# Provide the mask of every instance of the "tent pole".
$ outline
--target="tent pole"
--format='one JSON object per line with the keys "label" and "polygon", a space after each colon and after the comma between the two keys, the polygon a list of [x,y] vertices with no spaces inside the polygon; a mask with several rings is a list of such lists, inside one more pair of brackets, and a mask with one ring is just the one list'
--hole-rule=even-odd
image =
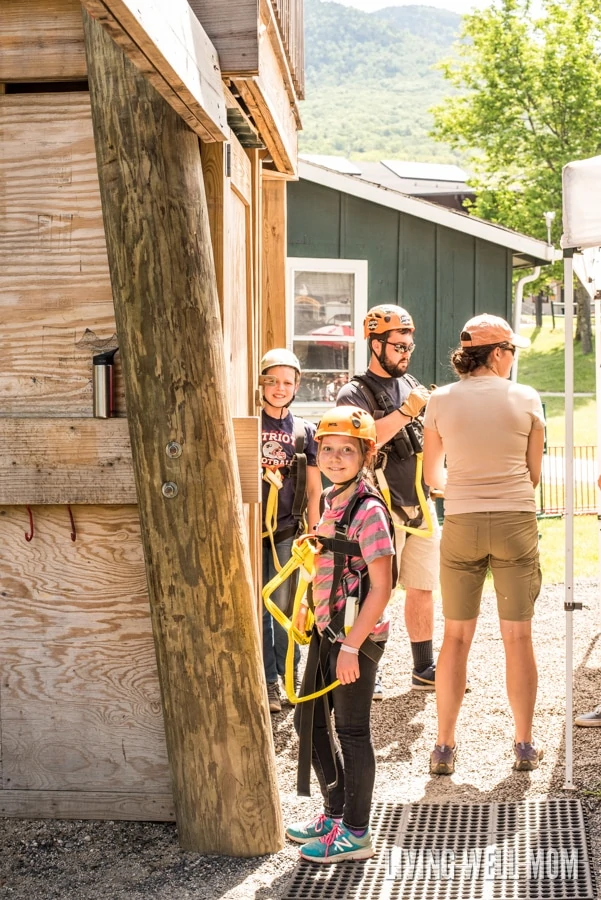
{"label": "tent pole", "polygon": [[573,306],[573,257],[574,249],[564,249],[564,303],[565,337],[565,471],[564,481],[565,501],[565,590],[564,607],[566,615],[566,676],[565,777],[564,789],[574,789],[573,776],[573,641],[574,577],[573,554],[574,522],[574,437],[573,432],[574,382],[573,377],[574,363]]}
{"label": "tent pole", "polygon": [[[597,422],[597,470],[595,476],[601,474],[601,299],[599,291],[595,291],[595,403]],[[599,552],[599,598],[597,608],[597,617],[601,624],[601,491],[597,490],[597,529]]]}

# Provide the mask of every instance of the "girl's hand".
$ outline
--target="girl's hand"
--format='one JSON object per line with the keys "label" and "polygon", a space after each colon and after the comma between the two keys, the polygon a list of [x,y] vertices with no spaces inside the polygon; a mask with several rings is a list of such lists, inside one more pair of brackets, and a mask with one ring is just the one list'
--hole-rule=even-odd
{"label": "girl's hand", "polygon": [[336,678],[344,685],[351,684],[358,680],[360,674],[359,661],[359,656],[341,650],[339,651],[336,669]]}
{"label": "girl's hand", "polygon": [[300,544],[300,543],[308,540],[312,541],[316,552],[319,552],[322,548],[322,544],[318,541],[316,535],[309,533],[304,533],[294,540]]}
{"label": "girl's hand", "polygon": [[301,604],[294,618],[292,623],[295,628],[300,632],[304,632],[305,630],[308,608],[307,606]]}

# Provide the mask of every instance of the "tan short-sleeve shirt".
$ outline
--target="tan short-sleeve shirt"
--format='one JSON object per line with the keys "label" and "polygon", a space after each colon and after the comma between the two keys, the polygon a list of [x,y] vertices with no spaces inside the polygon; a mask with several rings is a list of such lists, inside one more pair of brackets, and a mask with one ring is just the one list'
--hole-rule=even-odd
{"label": "tan short-sleeve shirt", "polygon": [[464,376],[457,382],[435,390],[430,397],[425,414],[425,426],[439,433],[445,451],[448,477],[445,493],[445,513],[450,514],[499,510],[532,511],[536,509],[534,490],[526,463],[526,454],[530,431],[544,427],[544,415],[539,395],[533,388],[493,376]]}

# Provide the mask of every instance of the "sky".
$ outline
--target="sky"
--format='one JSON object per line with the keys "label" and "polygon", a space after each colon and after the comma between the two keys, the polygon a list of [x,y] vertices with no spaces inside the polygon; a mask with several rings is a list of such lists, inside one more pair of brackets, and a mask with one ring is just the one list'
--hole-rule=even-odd
{"label": "sky", "polygon": [[463,14],[469,12],[475,8],[483,8],[490,4],[490,0],[337,0],[335,1],[348,6],[352,6],[367,12],[371,12],[386,7],[408,5],[427,5],[450,10],[459,14]]}

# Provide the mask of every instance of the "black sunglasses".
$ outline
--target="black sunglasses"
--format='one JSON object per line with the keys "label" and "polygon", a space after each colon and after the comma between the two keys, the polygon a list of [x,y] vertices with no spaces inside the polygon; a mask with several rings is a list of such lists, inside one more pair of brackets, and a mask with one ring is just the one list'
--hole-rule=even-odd
{"label": "black sunglasses", "polygon": [[383,344],[392,346],[395,351],[400,354],[403,353],[412,353],[415,348],[415,343],[406,344],[402,343],[395,343],[388,341],[382,341]]}
{"label": "black sunglasses", "polygon": [[516,352],[516,347],[512,345],[508,344],[500,344],[499,347],[504,350],[507,350],[512,353],[514,357]]}

